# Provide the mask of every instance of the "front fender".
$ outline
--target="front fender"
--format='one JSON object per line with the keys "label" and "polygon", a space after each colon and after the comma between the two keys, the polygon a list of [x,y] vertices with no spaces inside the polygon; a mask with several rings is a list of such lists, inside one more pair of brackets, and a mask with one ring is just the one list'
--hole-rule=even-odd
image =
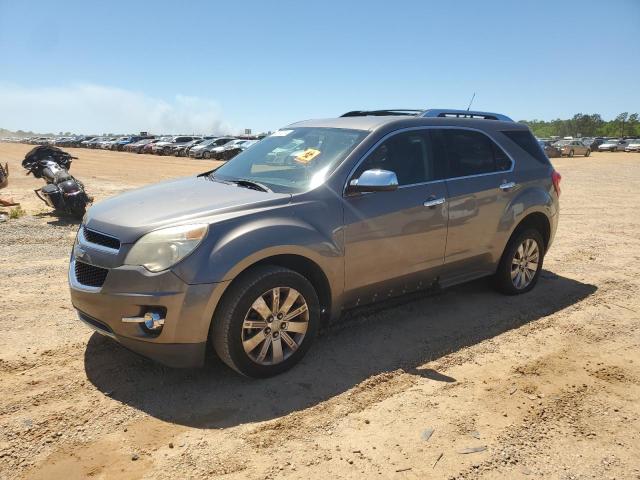
{"label": "front fender", "polygon": [[175,273],[188,283],[192,284],[221,282],[233,279],[241,272],[255,263],[275,255],[299,255],[314,262],[324,271],[331,285],[341,277],[343,266],[343,252],[339,229],[328,236],[312,225],[296,217],[269,217],[250,220],[245,218],[227,225],[212,224],[211,240],[198,247],[197,254],[188,258],[175,269]]}

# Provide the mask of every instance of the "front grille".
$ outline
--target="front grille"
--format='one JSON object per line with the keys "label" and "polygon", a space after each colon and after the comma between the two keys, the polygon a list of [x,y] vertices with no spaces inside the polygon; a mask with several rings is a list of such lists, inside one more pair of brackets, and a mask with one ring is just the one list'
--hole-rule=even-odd
{"label": "front grille", "polygon": [[100,287],[103,285],[109,270],[103,268],[87,264],[76,260],[75,265],[75,276],[78,283],[87,286],[96,287]]}
{"label": "front grille", "polygon": [[83,227],[83,235],[87,242],[93,243],[109,248],[117,250],[120,248],[120,242],[117,238],[106,235]]}

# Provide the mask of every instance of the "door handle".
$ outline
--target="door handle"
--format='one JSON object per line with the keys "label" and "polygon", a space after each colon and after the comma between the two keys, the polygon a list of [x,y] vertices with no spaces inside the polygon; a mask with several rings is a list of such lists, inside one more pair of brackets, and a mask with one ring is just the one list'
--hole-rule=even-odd
{"label": "door handle", "polygon": [[430,208],[440,205],[444,204],[445,202],[445,198],[441,197],[442,198],[437,198],[429,197],[431,198],[426,201],[425,201],[423,205]]}
{"label": "door handle", "polygon": [[512,182],[506,182],[502,183],[499,187],[502,191],[508,191],[512,189],[517,186],[516,182]]}

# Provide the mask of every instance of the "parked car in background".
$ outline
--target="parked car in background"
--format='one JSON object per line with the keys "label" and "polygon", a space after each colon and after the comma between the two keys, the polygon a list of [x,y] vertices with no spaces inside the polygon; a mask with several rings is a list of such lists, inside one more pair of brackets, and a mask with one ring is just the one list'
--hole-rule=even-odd
{"label": "parked car in background", "polygon": [[72,146],[77,147],[82,147],[86,146],[84,142],[91,140],[96,137],[92,136],[77,136]]}
{"label": "parked car in background", "polygon": [[145,138],[147,139],[142,139],[136,142],[131,143],[127,145],[125,145],[124,150],[133,153],[141,153],[142,149],[147,145],[155,141],[158,141],[153,138]]}
{"label": "parked car in background", "polygon": [[561,155],[564,156],[572,157],[576,155],[583,155],[587,157],[591,154],[591,150],[589,146],[585,145],[581,140],[570,140],[560,146]]}
{"label": "parked car in background", "polygon": [[168,136],[162,136],[143,146],[142,150],[139,153],[151,154],[155,152],[153,152],[153,148],[157,145],[161,143],[169,143],[172,139],[174,137]]}
{"label": "parked car in background", "polygon": [[57,137],[50,143],[53,145],[59,147],[68,147],[74,141],[75,137]]}
{"label": "parked car in background", "polygon": [[177,136],[171,143],[163,148],[157,152],[160,155],[173,155],[175,150],[184,146],[198,139],[198,137],[190,136]]}
{"label": "parked car in background", "polygon": [[213,157],[212,152],[216,149],[221,149],[222,146],[231,141],[236,139],[233,137],[219,137],[209,141],[201,143],[201,144],[192,148],[189,153],[189,156],[193,158],[200,158],[209,159]]}
{"label": "parked car in background", "polygon": [[602,137],[595,137],[592,141],[590,145],[591,151],[597,151],[599,146],[603,143],[604,143],[605,139]]}
{"label": "parked car in background", "polygon": [[252,140],[241,139],[234,141],[230,142],[224,145],[223,150],[217,155],[217,159],[227,161],[234,157],[256,143],[257,143],[257,140]]}
{"label": "parked car in background", "polygon": [[554,158],[561,157],[562,155],[560,148],[557,147],[552,144],[552,142],[548,141],[539,141],[540,146],[542,147],[546,156],[550,158]]}
{"label": "parked car in background", "polygon": [[116,150],[120,151],[124,150],[125,146],[139,141],[146,138],[142,136],[126,136],[124,137],[120,137],[111,147],[112,150]]}
{"label": "parked car in background", "polygon": [[157,154],[167,146],[171,144],[176,137],[174,136],[164,136],[157,142],[153,143],[148,153]]}
{"label": "parked car in background", "polygon": [[111,142],[108,146],[108,149],[113,150],[119,150],[127,144],[132,142],[131,141],[132,137],[126,136],[125,136],[117,138],[115,141]]}
{"label": "parked car in background", "polygon": [[194,138],[193,140],[184,144],[177,144],[171,148],[171,153],[175,156],[187,156],[190,149],[198,145],[206,140],[205,138]]}
{"label": "parked car in background", "polygon": [[107,150],[110,150],[113,144],[118,141],[118,137],[110,137],[98,143],[99,148]]}
{"label": "parked car in background", "polygon": [[183,145],[194,140],[195,137],[191,136],[173,136],[170,141],[156,143],[152,148],[152,153],[160,155],[167,155],[171,153],[172,148],[179,145]]}
{"label": "parked car in background", "polygon": [[624,151],[628,144],[627,140],[618,139],[609,139],[599,145],[598,150],[601,151],[611,151],[609,152]]}
{"label": "parked car in background", "polygon": [[192,158],[202,158],[202,153],[204,149],[214,142],[216,139],[215,137],[213,138],[204,140],[198,144],[191,147],[187,155]]}
{"label": "parked car in background", "polygon": [[90,139],[82,142],[81,143],[81,147],[90,148],[96,148],[97,144],[105,138],[103,137],[94,137]]}
{"label": "parked car in background", "polygon": [[640,139],[631,139],[629,140],[628,141],[628,145],[624,148],[625,152],[636,152],[640,151]]}

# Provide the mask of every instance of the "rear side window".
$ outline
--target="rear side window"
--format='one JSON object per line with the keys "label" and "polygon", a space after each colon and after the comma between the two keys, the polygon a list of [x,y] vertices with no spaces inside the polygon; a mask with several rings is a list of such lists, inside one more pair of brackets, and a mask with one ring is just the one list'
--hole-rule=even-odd
{"label": "rear side window", "polygon": [[508,170],[511,166],[511,161],[501,148],[494,143],[491,139],[484,134],[476,131],[457,129],[442,129],[442,136],[447,155],[449,169],[447,177],[452,178],[504,171]]}
{"label": "rear side window", "polygon": [[549,161],[543,150],[530,131],[526,130],[514,130],[510,131],[503,131],[502,133],[515,143],[521,148],[538,161],[543,164],[548,165]]}

